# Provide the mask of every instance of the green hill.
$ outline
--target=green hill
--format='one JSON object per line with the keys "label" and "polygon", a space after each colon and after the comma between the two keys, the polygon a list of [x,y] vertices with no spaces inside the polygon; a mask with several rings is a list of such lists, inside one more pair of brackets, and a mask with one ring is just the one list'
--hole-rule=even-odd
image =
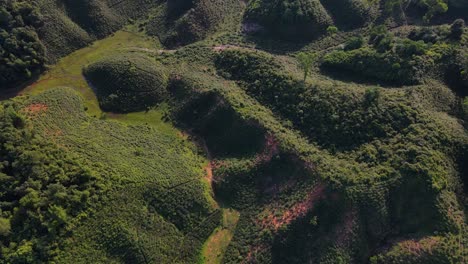
{"label": "green hill", "polygon": [[90,84],[96,91],[101,108],[106,111],[125,112],[142,111],[163,101],[166,97],[167,75],[164,71],[163,66],[158,64],[147,57],[130,54],[119,54],[99,61],[90,65],[83,70],[84,75]]}
{"label": "green hill", "polygon": [[200,0],[136,1],[107,0],[0,0],[0,263],[180,263],[186,264],[257,263],[261,264],[306,263],[465,263],[468,258],[467,208],[468,204],[468,35],[464,1],[438,0],[413,1],[321,0]]}

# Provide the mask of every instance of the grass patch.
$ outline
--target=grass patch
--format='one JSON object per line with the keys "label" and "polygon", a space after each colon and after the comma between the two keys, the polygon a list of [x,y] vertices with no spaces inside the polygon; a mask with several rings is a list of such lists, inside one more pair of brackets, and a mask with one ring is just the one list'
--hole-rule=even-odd
{"label": "grass patch", "polygon": [[234,235],[235,229],[240,216],[239,212],[231,209],[223,209],[223,217],[222,226],[218,227],[214,231],[205,243],[203,247],[202,252],[201,258],[199,262],[207,264],[217,264],[222,263],[222,259],[227,248],[231,240]]}

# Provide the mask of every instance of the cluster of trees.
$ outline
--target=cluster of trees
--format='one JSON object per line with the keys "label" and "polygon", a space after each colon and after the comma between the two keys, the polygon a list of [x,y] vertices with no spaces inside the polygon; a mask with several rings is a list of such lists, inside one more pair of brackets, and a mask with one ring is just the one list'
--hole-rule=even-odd
{"label": "cluster of trees", "polygon": [[35,263],[52,261],[58,251],[63,240],[80,218],[86,217],[86,210],[100,189],[97,175],[87,166],[57,147],[31,131],[28,121],[16,110],[17,105],[7,103],[0,106],[0,143],[0,258],[7,263]]}
{"label": "cluster of trees", "polygon": [[[263,53],[234,50],[229,50],[221,53],[216,60],[216,65],[221,74],[229,78],[239,81],[249,94],[282,116],[288,119],[307,136],[314,138],[321,144],[328,147],[348,148],[368,141],[374,138],[385,137],[402,129],[414,121],[411,117],[414,110],[409,107],[403,107],[398,103],[388,103],[384,105],[379,104],[378,90],[369,90],[368,94],[361,95],[348,93],[344,90],[336,88],[332,91],[318,85],[313,86],[283,73],[284,71],[271,57]],[[308,62],[306,58],[304,65],[308,68]],[[375,64],[381,66],[376,60]]]}
{"label": "cluster of trees", "polygon": [[415,6],[424,9],[425,13],[423,17],[424,20],[427,24],[435,15],[442,14],[448,11],[448,5],[447,0],[415,0],[417,1],[409,0],[390,0],[388,1],[384,1],[384,7],[387,12],[393,12],[397,13],[402,14],[410,7]]}
{"label": "cluster of trees", "polygon": [[35,30],[42,26],[43,22],[40,14],[34,5],[35,1],[1,0],[0,3],[0,88],[7,88],[25,80],[36,74],[42,70],[46,61],[45,54],[45,48],[39,40]]}
{"label": "cluster of trees", "polygon": [[429,75],[433,75],[433,77],[441,77],[441,72],[447,71],[446,66],[456,54],[456,46],[450,44],[447,40],[452,40],[456,41],[460,40],[463,33],[464,21],[460,19],[454,22],[451,27],[436,27],[432,28],[426,27],[415,29],[410,33],[408,38],[397,38],[382,25],[373,28],[369,34],[369,38],[367,44],[363,37],[355,37],[349,40],[345,45],[344,50],[339,50],[326,54],[323,58],[321,66],[326,69],[339,70],[343,70],[355,73],[363,77],[400,85],[405,85],[418,84]]}

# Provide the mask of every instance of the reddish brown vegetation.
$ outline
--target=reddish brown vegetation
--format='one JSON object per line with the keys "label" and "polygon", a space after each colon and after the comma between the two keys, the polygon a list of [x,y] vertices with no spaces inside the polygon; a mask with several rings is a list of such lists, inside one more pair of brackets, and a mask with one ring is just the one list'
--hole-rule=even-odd
{"label": "reddish brown vegetation", "polygon": [[424,239],[421,241],[411,240],[407,240],[400,243],[399,242],[400,247],[404,249],[410,253],[418,256],[422,255],[425,252],[431,252],[434,247],[436,246],[439,241],[435,238],[427,238],[429,239]]}
{"label": "reddish brown vegetation", "polygon": [[22,112],[30,116],[35,116],[41,113],[43,113],[47,111],[48,110],[48,106],[44,104],[41,104],[37,103],[35,104],[31,104],[26,107],[22,110]]}
{"label": "reddish brown vegetation", "polygon": [[275,137],[271,134],[267,134],[265,140],[265,144],[263,152],[257,155],[255,159],[255,163],[257,164],[269,162],[274,156],[279,154],[279,148],[278,146],[279,144]]}
{"label": "reddish brown vegetation", "polygon": [[256,254],[265,250],[266,248],[265,246],[261,245],[253,245],[255,246],[251,246],[247,255],[245,259],[241,262],[242,264],[249,263],[255,263],[255,258],[254,258]]}
{"label": "reddish brown vegetation", "polygon": [[277,231],[281,227],[288,224],[297,219],[306,215],[314,206],[318,200],[322,199],[325,194],[325,188],[326,188],[324,184],[318,184],[308,195],[304,201],[299,202],[284,212],[280,216],[276,216],[270,209],[268,215],[258,224],[264,229],[271,229]]}

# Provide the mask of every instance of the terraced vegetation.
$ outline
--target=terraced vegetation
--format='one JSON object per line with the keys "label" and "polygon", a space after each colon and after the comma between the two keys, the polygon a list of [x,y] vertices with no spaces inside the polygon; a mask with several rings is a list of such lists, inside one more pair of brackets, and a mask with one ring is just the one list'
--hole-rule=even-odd
{"label": "terraced vegetation", "polygon": [[[17,79],[4,79],[0,116],[0,263],[414,263],[466,263],[468,258],[467,200],[468,180],[468,81],[468,36],[464,1],[273,0],[228,1],[208,0],[128,1],[0,0],[0,53],[5,64],[0,73],[14,72]],[[15,56],[26,62],[31,59],[39,63],[19,67]],[[25,53],[35,47],[40,60]],[[24,39],[20,32],[26,32],[34,38]],[[15,47],[9,45],[15,37],[18,41]]]}

